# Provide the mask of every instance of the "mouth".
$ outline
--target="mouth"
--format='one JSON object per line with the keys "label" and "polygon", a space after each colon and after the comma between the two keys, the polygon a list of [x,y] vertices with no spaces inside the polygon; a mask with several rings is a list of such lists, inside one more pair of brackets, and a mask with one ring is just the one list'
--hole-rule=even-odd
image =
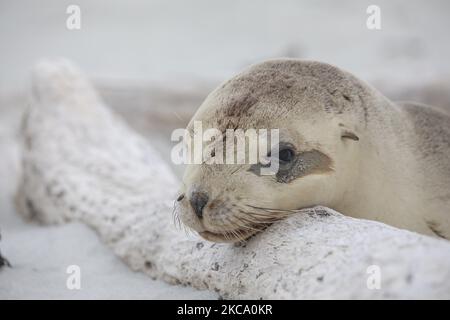
{"label": "mouth", "polygon": [[259,232],[259,230],[245,229],[236,229],[228,231],[221,232],[217,232],[205,231],[199,232],[199,235],[206,240],[214,242],[231,243],[244,242],[254,235]]}

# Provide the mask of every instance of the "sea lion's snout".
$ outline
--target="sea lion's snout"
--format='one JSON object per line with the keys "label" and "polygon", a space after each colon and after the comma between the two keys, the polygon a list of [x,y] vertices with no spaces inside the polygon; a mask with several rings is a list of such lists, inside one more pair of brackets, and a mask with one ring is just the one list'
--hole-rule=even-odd
{"label": "sea lion's snout", "polygon": [[218,193],[204,188],[200,189],[196,183],[196,186],[187,187],[177,199],[176,206],[174,212],[177,219],[189,228],[195,231],[202,237],[207,240],[215,242],[239,242],[244,241],[261,228],[255,224],[258,217],[246,216],[240,216],[245,213],[245,208],[239,199],[223,192]]}
{"label": "sea lion's snout", "polygon": [[191,193],[189,202],[196,215],[199,219],[203,219],[203,210],[209,200],[209,197],[207,193],[199,191],[195,191]]}

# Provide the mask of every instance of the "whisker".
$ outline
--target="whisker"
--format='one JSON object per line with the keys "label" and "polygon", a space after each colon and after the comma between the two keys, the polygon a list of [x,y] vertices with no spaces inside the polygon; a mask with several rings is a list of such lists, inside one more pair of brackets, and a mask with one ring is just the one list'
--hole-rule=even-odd
{"label": "whisker", "polygon": [[242,221],[248,222],[245,224],[241,225],[241,228],[243,228],[254,231],[259,232],[265,229],[256,228],[255,224],[266,225],[266,223],[262,223],[258,221],[251,221],[247,219],[244,217],[239,217],[238,219]]}
{"label": "whisker", "polygon": [[273,213],[275,212],[268,214],[269,213],[263,214],[257,213],[255,212],[247,211],[247,214],[260,221],[263,220],[269,220],[277,218],[278,219],[284,215],[277,213]]}
{"label": "whisker", "polygon": [[248,215],[248,211],[245,211],[241,209],[238,209],[238,211],[243,217],[240,216],[240,218],[242,218],[246,219],[247,222],[254,223],[258,223],[259,221],[258,219],[250,215]]}
{"label": "whisker", "polygon": [[235,231],[237,232],[240,237],[240,241],[238,242],[245,243],[247,242],[247,237],[246,237],[242,234],[240,230]]}
{"label": "whisker", "polygon": [[252,212],[247,212],[248,215],[252,216],[260,221],[271,222],[275,222],[280,220],[284,218],[289,216],[289,214],[281,213],[271,213],[271,215],[264,215]]}
{"label": "whisker", "polygon": [[242,229],[243,225],[242,227],[241,225],[236,223],[236,221],[231,219],[231,217],[230,217],[225,220],[234,228],[236,228],[229,231],[230,232],[231,232],[235,239],[236,239],[240,242],[245,242],[246,238],[242,233],[240,229]]}
{"label": "whisker", "polygon": [[238,228],[239,229],[243,229],[255,231],[259,231],[258,230],[254,228],[250,225],[246,223],[242,223],[243,221],[243,220],[237,217],[236,218],[238,222],[237,224]]}
{"label": "whisker", "polygon": [[292,213],[297,212],[300,210],[287,209],[283,209],[269,208],[256,206],[250,205],[246,205],[249,207],[256,209],[273,212],[288,212]]}
{"label": "whisker", "polygon": [[229,231],[233,236],[233,238],[238,240],[239,241],[240,241],[240,237],[237,233],[236,231],[232,230],[230,231]]}

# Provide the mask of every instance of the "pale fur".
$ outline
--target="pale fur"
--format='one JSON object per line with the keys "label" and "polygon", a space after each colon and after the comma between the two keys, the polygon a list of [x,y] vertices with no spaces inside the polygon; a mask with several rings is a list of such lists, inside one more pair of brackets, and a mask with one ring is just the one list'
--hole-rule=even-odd
{"label": "pale fur", "polygon": [[[191,130],[194,120],[201,120],[204,128],[280,128],[282,140],[290,142],[300,151],[319,150],[332,159],[332,171],[315,172],[286,183],[279,183],[271,176],[258,176],[248,171],[249,165],[189,165],[186,170],[181,192],[186,195],[178,204],[184,209],[181,218],[184,223],[201,234],[205,231],[222,233],[238,227],[251,234],[275,220],[285,217],[292,210],[319,205],[327,206],[350,216],[380,221],[391,225],[425,234],[450,238],[450,126],[450,115],[436,108],[409,103],[394,103],[370,86],[348,73],[325,63],[289,59],[268,61],[251,67],[220,86],[208,96],[188,125]],[[189,193],[197,188],[209,193],[210,203],[205,207],[202,221],[195,216],[189,205]],[[229,233],[230,241],[241,240],[249,235]],[[344,138],[346,132],[356,135],[360,141]],[[205,236],[211,240],[223,241],[217,237]],[[265,216],[273,218],[265,220]]]}

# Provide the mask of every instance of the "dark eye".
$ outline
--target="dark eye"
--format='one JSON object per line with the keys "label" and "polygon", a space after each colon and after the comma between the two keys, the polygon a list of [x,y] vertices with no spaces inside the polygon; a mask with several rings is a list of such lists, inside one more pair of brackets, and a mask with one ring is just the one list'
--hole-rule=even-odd
{"label": "dark eye", "polygon": [[290,148],[286,148],[279,151],[279,160],[285,162],[289,162],[293,160],[295,156],[295,152]]}

